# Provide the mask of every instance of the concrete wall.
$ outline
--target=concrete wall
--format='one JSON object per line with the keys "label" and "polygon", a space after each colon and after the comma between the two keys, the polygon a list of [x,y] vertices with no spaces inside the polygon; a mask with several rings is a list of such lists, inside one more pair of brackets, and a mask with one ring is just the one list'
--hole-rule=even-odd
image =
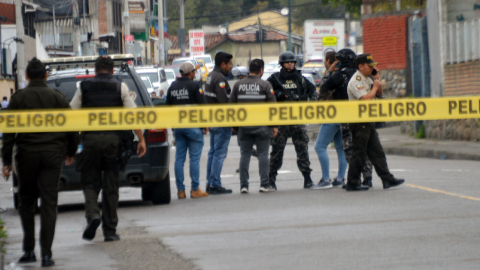
{"label": "concrete wall", "polygon": [[3,98],[5,95],[8,99],[9,102],[11,95],[11,90],[12,88],[14,92],[15,90],[15,81],[11,79],[0,79],[0,99],[4,99]]}

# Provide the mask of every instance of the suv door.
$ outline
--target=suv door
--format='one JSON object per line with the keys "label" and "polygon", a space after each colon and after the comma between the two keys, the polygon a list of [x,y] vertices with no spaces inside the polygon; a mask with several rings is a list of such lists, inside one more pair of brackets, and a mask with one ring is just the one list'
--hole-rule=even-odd
{"label": "suv door", "polygon": [[159,68],[159,74],[160,82],[159,80],[160,86],[160,90],[163,90],[165,95],[167,95],[167,93],[169,86],[167,79],[167,76],[163,68]]}

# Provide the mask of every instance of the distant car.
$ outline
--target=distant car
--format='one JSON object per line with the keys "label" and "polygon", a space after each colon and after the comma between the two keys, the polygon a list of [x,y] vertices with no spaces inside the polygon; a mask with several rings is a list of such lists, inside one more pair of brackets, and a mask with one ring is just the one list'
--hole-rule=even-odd
{"label": "distant car", "polygon": [[303,65],[302,69],[309,68],[324,68],[323,57],[319,56],[313,56]]}
{"label": "distant car", "polygon": [[170,86],[173,82],[174,81],[176,80],[177,76],[174,69],[166,68],[165,67],[165,72],[167,77],[167,81],[169,85],[170,88]]}
{"label": "distant car", "polygon": [[209,72],[205,65],[204,61],[201,59],[197,59],[197,61],[200,66],[200,67],[202,74],[202,82],[206,83],[205,82]]}
{"label": "distant car", "polygon": [[[140,77],[145,86],[146,87],[149,94],[153,94],[151,93],[153,92],[157,93],[154,90],[154,88],[149,78],[150,77],[144,76],[142,76]],[[157,94],[158,96],[158,93]]]}
{"label": "distant car", "polygon": [[168,84],[165,72],[163,68],[148,67],[142,66],[140,67],[135,67],[135,71],[141,76],[148,76],[152,84],[157,95],[159,94],[160,90],[163,90],[165,94],[166,93],[168,89]]}
{"label": "distant car", "polygon": [[305,76],[306,75],[311,75],[313,79],[313,82],[312,82],[316,87],[317,91],[321,90],[320,89],[320,83],[323,76],[322,71],[321,69],[313,69],[307,68],[309,69],[301,69],[301,74]]}
{"label": "distant car", "polygon": [[[188,61],[192,63],[194,66],[199,65],[195,58],[178,58],[173,60],[172,65],[180,65],[183,63]],[[202,82],[202,75],[201,70],[197,70],[196,74],[195,75],[194,81]]]}
{"label": "distant car", "polygon": [[276,72],[272,71],[264,71],[264,73],[261,78],[262,80],[266,80],[274,73]]}
{"label": "distant car", "polygon": [[176,78],[181,77],[180,70],[179,71],[180,65],[171,65],[169,66],[164,66],[165,69],[173,70],[175,74],[175,76],[178,77]]}
{"label": "distant car", "polygon": [[272,71],[277,72],[281,70],[281,66],[277,63],[279,62],[271,62],[267,64],[266,63],[264,70],[265,71]]}
{"label": "distant car", "polygon": [[214,67],[214,63],[211,58],[211,56],[207,54],[208,55],[202,55],[194,56],[194,59],[199,60],[199,59],[203,60],[208,71],[209,72],[213,71]]}

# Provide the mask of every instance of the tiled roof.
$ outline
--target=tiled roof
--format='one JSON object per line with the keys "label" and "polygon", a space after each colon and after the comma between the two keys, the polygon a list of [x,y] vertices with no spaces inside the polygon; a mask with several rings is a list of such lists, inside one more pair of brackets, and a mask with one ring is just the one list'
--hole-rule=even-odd
{"label": "tiled roof", "polygon": [[[228,36],[230,40],[238,42],[255,42],[256,40],[256,34],[254,33],[237,33],[235,34],[231,34]],[[275,31],[267,30],[266,29],[267,34],[267,38],[263,41],[277,41],[286,40],[287,38],[286,36],[279,33]]]}
{"label": "tiled roof", "polygon": [[[227,38],[227,35],[223,35],[218,33],[216,34],[206,34],[204,35],[205,39],[205,49],[207,50],[212,47],[216,45]],[[178,42],[177,36],[170,36],[168,39],[172,42],[172,47],[169,49],[180,49]],[[187,49],[189,46],[189,38],[190,37],[186,36],[186,41]]]}

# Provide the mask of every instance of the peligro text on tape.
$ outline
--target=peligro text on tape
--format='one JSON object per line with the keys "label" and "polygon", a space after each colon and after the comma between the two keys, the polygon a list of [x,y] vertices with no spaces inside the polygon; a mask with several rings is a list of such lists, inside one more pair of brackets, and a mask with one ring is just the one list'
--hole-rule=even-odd
{"label": "peligro text on tape", "polygon": [[0,112],[0,132],[36,132],[81,131],[135,129],[187,128],[198,127],[232,127],[268,125],[289,125],[323,123],[348,123],[390,121],[403,121],[474,118],[480,117],[480,95],[471,97],[457,97],[410,99],[401,99],[362,101],[339,101],[335,102],[325,101],[314,102],[272,103],[200,105],[201,106],[164,106],[132,109],[118,108],[112,108],[72,110],[46,110],[24,111],[6,110]]}

